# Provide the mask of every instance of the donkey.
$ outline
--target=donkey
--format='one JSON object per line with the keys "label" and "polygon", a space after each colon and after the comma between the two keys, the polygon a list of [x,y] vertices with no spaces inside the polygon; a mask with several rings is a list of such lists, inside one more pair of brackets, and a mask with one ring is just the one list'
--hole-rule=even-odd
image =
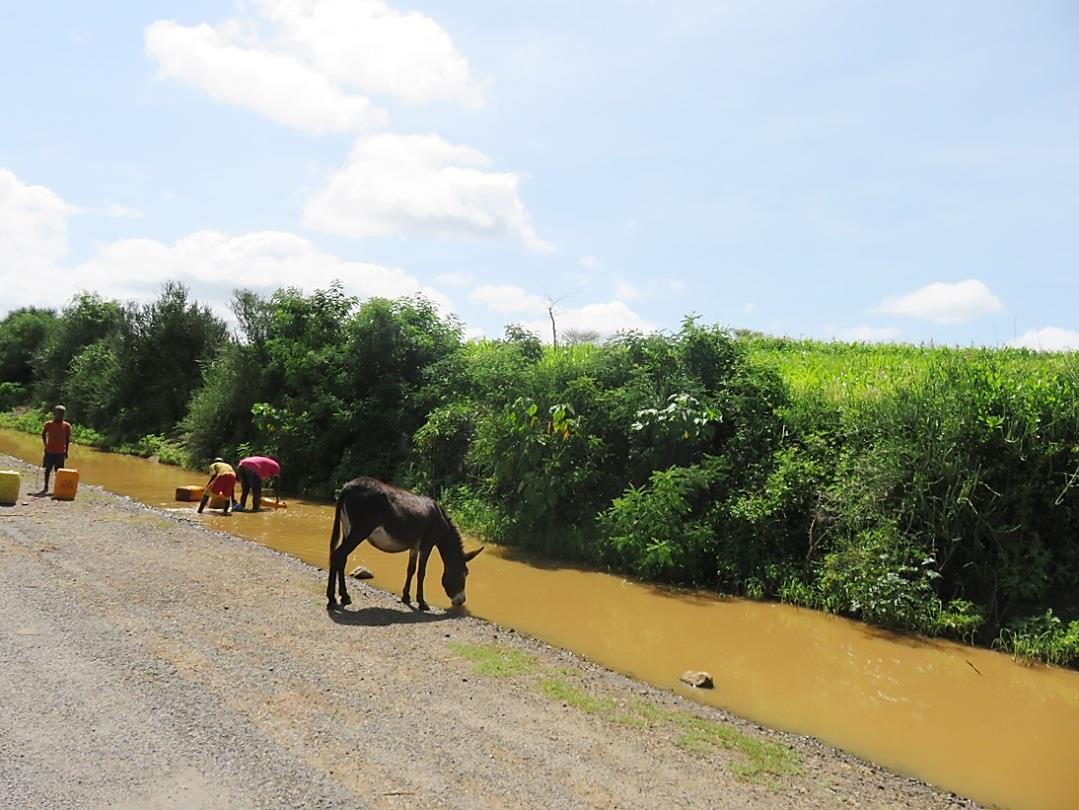
{"label": "donkey", "polygon": [[[448,516],[433,499],[392,486],[371,477],[359,477],[347,483],[338,497],[330,543],[329,568],[327,588],[327,610],[338,608],[334,592],[335,576],[337,580],[341,607],[351,603],[345,584],[345,569],[348,555],[366,539],[376,548],[391,553],[410,551],[402,599],[405,604],[411,604],[411,583],[418,566],[416,595],[419,611],[429,610],[423,591],[426,565],[433,548],[438,547],[444,566],[442,585],[454,608],[464,604],[468,562],[482,551],[483,546],[465,554],[459,532]],[[340,532],[341,544],[337,543]]]}

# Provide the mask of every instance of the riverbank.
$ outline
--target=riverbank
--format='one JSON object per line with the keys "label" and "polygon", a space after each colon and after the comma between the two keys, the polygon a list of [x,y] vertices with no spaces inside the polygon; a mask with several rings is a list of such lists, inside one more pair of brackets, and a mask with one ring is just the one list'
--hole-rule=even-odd
{"label": "riverbank", "polygon": [[211,530],[190,516],[165,513],[85,485],[73,504],[30,498],[0,512],[1,701],[10,709],[0,746],[5,772],[0,788],[3,806],[258,807],[312,806],[777,807],[952,807],[973,805],[805,738],[773,732],[618,675],[489,623],[436,611],[430,617],[413,613],[384,592],[355,583],[353,609],[331,621],[323,608],[323,573],[297,560]]}

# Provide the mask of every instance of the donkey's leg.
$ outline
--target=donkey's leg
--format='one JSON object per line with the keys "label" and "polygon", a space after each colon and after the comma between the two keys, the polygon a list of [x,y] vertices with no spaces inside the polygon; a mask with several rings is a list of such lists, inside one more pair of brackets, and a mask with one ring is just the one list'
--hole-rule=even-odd
{"label": "donkey's leg", "polygon": [[375,521],[368,520],[361,523],[354,523],[346,528],[345,538],[340,545],[334,552],[334,564],[338,579],[338,587],[341,606],[351,604],[351,599],[347,592],[345,571],[348,556],[364,541],[377,526]]}
{"label": "donkey's leg", "polygon": [[402,602],[407,605],[411,605],[411,598],[410,593],[412,580],[416,570],[418,553],[414,546],[409,552],[409,557],[407,567],[406,578],[402,595]]}
{"label": "donkey's leg", "polygon": [[433,549],[433,545],[428,545],[421,548],[419,552],[419,561],[417,583],[417,606],[420,611],[425,611],[429,610],[429,606],[424,599],[423,588],[427,563]]}
{"label": "donkey's leg", "polygon": [[340,604],[343,606],[351,604],[351,599],[347,591],[345,571],[348,557],[367,536],[353,529],[346,536],[343,542],[334,552],[334,564],[337,575]]}

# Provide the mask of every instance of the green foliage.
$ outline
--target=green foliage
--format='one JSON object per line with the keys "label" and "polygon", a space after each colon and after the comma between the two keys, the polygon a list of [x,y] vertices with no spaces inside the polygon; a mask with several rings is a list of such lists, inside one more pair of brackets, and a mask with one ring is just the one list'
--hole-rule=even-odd
{"label": "green foliage", "polygon": [[933,557],[920,558],[917,550],[910,547],[895,526],[885,524],[866,531],[842,544],[825,556],[819,581],[819,589],[823,603],[832,609],[859,616],[871,622],[900,629],[929,630],[933,628],[933,618],[939,611],[939,604],[934,589],[934,581],[940,577]]}
{"label": "green foliage", "polygon": [[59,399],[68,368],[75,356],[85,348],[98,341],[106,340],[115,342],[118,338],[123,314],[122,308],[117,302],[104,300],[98,295],[84,292],[79,294],[65,307],[54,326],[49,332],[39,354],[33,359],[34,373],[34,397],[40,403],[51,406]]}
{"label": "green foliage", "polygon": [[1002,630],[994,646],[1012,653],[1021,660],[1042,660],[1052,664],[1075,667],[1079,665],[1079,620],[1073,620],[1066,625],[1050,608],[1044,614],[1027,617],[1014,622]]}
{"label": "green foliage", "polygon": [[[12,411],[0,413],[0,427],[8,428],[34,435],[40,436],[44,423],[53,418],[53,414],[49,411],[42,409],[18,409]],[[72,423],[72,441],[78,444],[96,447],[106,447],[107,443],[105,439],[99,432],[88,426],[78,423]]]}
{"label": "green foliage", "polygon": [[[362,474],[398,481],[407,478],[412,436],[424,426],[426,416],[451,398],[456,359],[461,349],[459,324],[442,319],[431,303],[421,298],[393,301],[378,298],[359,303],[338,285],[307,295],[294,290],[280,290],[268,299],[246,292],[237,293],[232,306],[241,327],[240,340],[204,367],[202,387],[194,394],[183,425],[191,458],[199,463],[216,455],[235,456],[242,448],[276,456],[289,471],[289,485],[308,495],[330,497],[343,482]],[[436,485],[447,477],[437,460],[426,466],[419,462],[415,476]],[[437,443],[437,426],[427,433]]]}
{"label": "green foliage", "polygon": [[166,283],[158,299],[143,305],[131,304],[125,307],[120,325],[116,362],[120,370],[114,385],[113,413],[106,427],[119,437],[140,437],[148,434],[169,433],[184,416],[192,393],[202,381],[201,365],[211,360],[224,345],[228,337],[227,327],[209,308],[189,301],[187,289],[180,284]]}
{"label": "green foliage", "polygon": [[60,395],[72,414],[80,414],[80,419],[93,424],[104,426],[111,420],[116,403],[117,389],[121,383],[122,369],[112,341],[101,339],[83,348],[72,358],[60,387]]}
{"label": "green foliage", "polygon": [[64,401],[81,440],[175,463],[260,453],[278,456],[298,493],[329,498],[347,480],[365,473],[436,495],[465,530],[558,559],[582,561],[650,579],[786,601],[838,612],[890,627],[997,644],[1016,653],[1069,663],[1079,600],[1079,355],[1002,350],[821,343],[734,333],[687,318],[676,333],[624,333],[598,344],[589,335],[553,348],[515,324],[498,340],[462,341],[460,325],[423,299],[357,301],[336,285],[309,294],[283,289],[268,297],[240,290],[232,300],[238,335],[171,283],[150,303],[121,305],[87,293],[78,296],[57,316],[36,309],[13,312],[0,323],[0,422],[37,433],[48,413],[24,408]]}
{"label": "green foliage", "polygon": [[181,466],[186,463],[186,453],[184,447],[178,442],[170,440],[161,435],[151,434],[142,437],[136,442],[117,446],[109,449],[116,452],[154,459],[161,463],[176,466]]}
{"label": "green foliage", "polygon": [[26,402],[29,395],[29,391],[28,387],[20,383],[14,382],[0,382],[0,411],[8,411]]}
{"label": "green foliage", "polygon": [[[0,384],[19,385],[22,395],[18,402],[13,402],[5,408],[24,402],[27,386],[32,382],[35,361],[55,324],[55,313],[50,310],[24,308],[11,311],[0,323]],[[7,399],[0,398],[0,402],[10,402],[15,392],[15,388],[8,388]]]}
{"label": "green foliage", "polygon": [[631,488],[613,501],[611,507],[599,516],[599,524],[613,550],[619,565],[644,578],[678,582],[690,582],[707,577],[708,568],[715,565],[716,536],[712,523],[707,519],[706,508],[702,501],[713,486],[722,466],[712,458],[706,466],[674,467],[653,473],[647,486]]}

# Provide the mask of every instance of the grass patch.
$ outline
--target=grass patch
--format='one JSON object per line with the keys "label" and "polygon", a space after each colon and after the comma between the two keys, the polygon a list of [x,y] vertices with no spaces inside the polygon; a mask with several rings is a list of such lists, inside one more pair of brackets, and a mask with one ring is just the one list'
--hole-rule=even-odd
{"label": "grass patch", "polygon": [[801,774],[802,759],[799,753],[783,744],[759,739],[726,724],[702,718],[689,713],[662,708],[648,701],[637,698],[622,702],[613,697],[599,697],[561,678],[545,678],[537,684],[537,690],[545,696],[590,715],[621,725],[639,729],[673,727],[678,733],[674,745],[686,750],[707,755],[718,749],[733,751],[741,755],[740,761],[731,762],[730,769],[738,778],[759,783],[771,783],[775,778]]}
{"label": "grass patch", "polygon": [[608,714],[617,708],[617,701],[612,698],[597,698],[580,688],[559,678],[546,678],[539,683],[538,688],[541,693],[553,700],[558,701],[591,715],[604,715]]}
{"label": "grass patch", "polygon": [[801,774],[802,758],[796,751],[782,744],[758,739],[727,725],[688,714],[684,714],[675,718],[683,733],[674,741],[678,747],[704,754],[709,753],[715,748],[737,751],[744,757],[744,761],[731,764],[731,771],[741,778],[753,781],[767,781],[766,777],[778,777]]}
{"label": "grass patch", "polygon": [[502,678],[532,674],[536,667],[535,659],[529,654],[519,650],[510,649],[496,644],[470,644],[462,642],[455,642],[448,645],[452,652],[473,664],[473,673],[480,675]]}

